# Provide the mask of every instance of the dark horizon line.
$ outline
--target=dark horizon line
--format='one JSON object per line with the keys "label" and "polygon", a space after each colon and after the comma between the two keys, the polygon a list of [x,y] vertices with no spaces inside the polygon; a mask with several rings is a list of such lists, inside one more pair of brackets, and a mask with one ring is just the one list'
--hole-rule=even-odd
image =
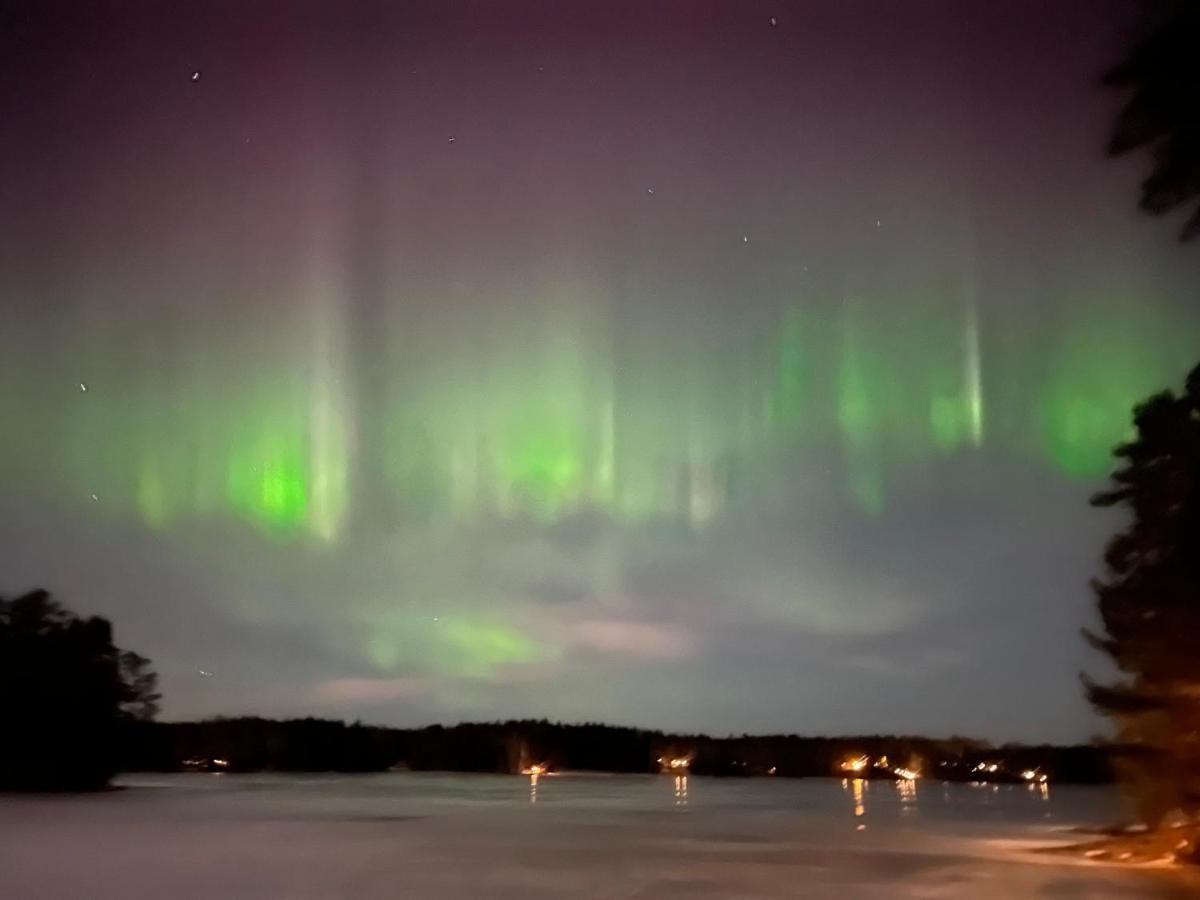
{"label": "dark horizon line", "polygon": [[538,718],[508,718],[489,720],[462,720],[453,724],[433,723],[409,726],[368,722],[362,719],[332,718],[314,714],[278,716],[242,713],[232,715],[222,714],[190,719],[156,719],[153,724],[170,725],[196,725],[221,721],[258,721],[276,723],[314,721],[339,723],[344,725],[399,732],[418,732],[436,729],[448,730],[467,727],[492,727],[508,725],[546,725],[569,728],[593,727],[658,735],[665,737],[715,741],[780,738],[816,741],[842,741],[887,739],[932,742],[964,742],[995,749],[1010,747],[1033,748],[1114,747],[1118,741],[1094,736],[1090,739],[1071,742],[994,740],[956,733],[944,736],[915,733],[885,732],[868,732],[833,734],[816,734],[797,732],[745,732],[720,735],[699,731],[671,730],[633,725],[615,724],[598,720],[572,721]]}

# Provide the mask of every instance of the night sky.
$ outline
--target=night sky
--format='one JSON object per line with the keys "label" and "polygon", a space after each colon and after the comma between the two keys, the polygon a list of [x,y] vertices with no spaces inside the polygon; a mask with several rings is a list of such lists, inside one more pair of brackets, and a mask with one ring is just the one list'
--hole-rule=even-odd
{"label": "night sky", "polygon": [[717,732],[955,732],[999,739],[1083,740],[1102,728],[1082,700],[1078,671],[1105,672],[1077,631],[1094,620],[1088,584],[1116,515],[1088,508],[1138,398],[1178,381],[1200,354],[1197,254],[1175,241],[1178,221],[1149,219],[1135,209],[1146,158],[1111,162],[1102,152],[1118,99],[1097,86],[1128,34],[1130,3],[1095,0],[463,3],[231,3],[3,4],[0,20],[0,592],[43,585],[76,610],[112,617],[118,643],[152,657],[163,679],[165,716],[317,714],[401,724],[532,716]]}

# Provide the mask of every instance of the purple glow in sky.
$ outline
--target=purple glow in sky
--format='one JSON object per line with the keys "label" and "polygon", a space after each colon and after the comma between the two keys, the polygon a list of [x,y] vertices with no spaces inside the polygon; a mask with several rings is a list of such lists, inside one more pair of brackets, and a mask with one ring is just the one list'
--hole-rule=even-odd
{"label": "purple glow in sky", "polygon": [[530,715],[715,732],[956,732],[1003,739],[1081,740],[1098,730],[1076,680],[1080,668],[1103,671],[1077,634],[1093,617],[1087,584],[1115,518],[1087,507],[1138,398],[1179,381],[1200,350],[1196,258],[1175,243],[1176,222],[1147,220],[1135,210],[1141,160],[1108,161],[1102,151],[1117,100],[1099,89],[1099,73],[1120,54],[1131,10],[1125,2],[856,2],[430,3],[99,3],[67,12],[21,2],[0,13],[0,472],[0,591],[44,585],[71,607],[112,617],[119,642],[152,657],[163,678],[165,716],[321,714],[399,724]]}

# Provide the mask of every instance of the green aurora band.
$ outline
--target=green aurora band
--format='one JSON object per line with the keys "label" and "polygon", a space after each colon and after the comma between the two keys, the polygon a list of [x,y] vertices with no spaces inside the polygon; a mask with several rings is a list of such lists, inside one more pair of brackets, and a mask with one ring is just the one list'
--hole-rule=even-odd
{"label": "green aurora band", "polygon": [[[1063,329],[1047,346],[1037,384],[1024,376],[1022,404],[985,432],[989,385],[1007,378],[1015,363],[989,359],[981,343],[978,309],[969,303],[930,304],[902,318],[870,313],[865,304],[849,301],[816,312],[796,303],[781,305],[775,325],[719,345],[683,331],[661,344],[617,350],[612,334],[579,322],[545,328],[519,347],[465,337],[455,349],[439,348],[435,358],[405,356],[377,406],[355,397],[353,368],[328,349],[332,316],[295,324],[326,351],[306,357],[255,352],[249,365],[154,364],[73,385],[71,402],[37,403],[38,390],[7,396],[10,422],[35,422],[40,438],[21,460],[21,446],[9,445],[10,462],[34,469],[52,459],[69,494],[85,500],[95,493],[107,515],[131,514],[158,530],[190,518],[232,517],[281,537],[337,541],[354,516],[355,470],[369,464],[385,475],[386,510],[396,523],[472,522],[495,517],[547,522],[590,509],[621,519],[671,518],[700,528],[742,492],[762,489],[787,472],[763,473],[783,451],[834,450],[842,461],[845,496],[866,515],[885,514],[890,480],[947,455],[985,450],[1035,455],[1070,478],[1095,479],[1107,471],[1111,449],[1127,432],[1131,407],[1139,398],[1178,379],[1194,353],[1186,331],[1141,317],[1132,308],[1115,306]],[[106,347],[85,370],[105,372]]]}
{"label": "green aurora band", "polygon": [[[241,521],[271,540],[332,547],[356,529],[454,529],[512,520],[537,527],[589,512],[626,522],[671,522],[690,532],[706,529],[731,508],[759,508],[809,453],[834,462],[844,502],[865,517],[885,518],[894,486],[952,456],[986,453],[1022,459],[1086,483],[1106,474],[1112,448],[1127,433],[1130,409],[1141,397],[1177,381],[1195,357],[1194,328],[1143,315],[1135,305],[1111,303],[1043,336],[1025,352],[989,351],[986,314],[969,297],[937,302],[906,298],[883,309],[860,300],[784,302],[769,316],[719,328],[604,315],[605,303],[551,292],[514,324],[498,313],[447,326],[406,318],[399,304],[376,323],[386,350],[378,394],[363,396],[363,362],[352,353],[353,307],[341,302],[310,303],[279,318],[277,339],[254,339],[254,326],[188,339],[175,330],[150,342],[132,340],[115,328],[90,330],[87,344],[65,342],[80,371],[80,383],[39,385],[15,341],[6,350],[4,377],[26,389],[6,392],[0,414],[37,439],[4,446],[4,463],[59,504],[85,504],[96,514],[162,531],[207,521]],[[560,650],[521,626],[431,598],[429,608],[391,613],[383,603],[365,624],[359,653],[378,673],[425,671],[460,678],[489,678],[500,666],[551,661]],[[431,609],[445,612],[432,627]]]}

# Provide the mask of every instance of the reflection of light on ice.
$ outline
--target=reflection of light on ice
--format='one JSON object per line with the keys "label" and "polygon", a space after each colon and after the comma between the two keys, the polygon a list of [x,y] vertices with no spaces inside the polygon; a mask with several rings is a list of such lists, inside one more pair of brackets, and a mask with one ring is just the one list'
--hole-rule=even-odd
{"label": "reflection of light on ice", "polygon": [[[854,813],[855,817],[860,817],[865,814],[864,791],[865,780],[860,778],[854,778],[851,783],[854,803]],[[843,787],[846,787],[848,783],[846,779],[843,779]]]}
{"label": "reflection of light on ice", "polygon": [[530,803],[533,804],[537,802],[538,782],[541,769],[540,767],[532,767],[538,771],[530,770],[529,774],[530,780]]}
{"label": "reflection of light on ice", "polygon": [[[377,816],[379,797],[352,779],[330,779],[316,785],[306,777],[272,776],[269,790],[257,779],[219,779],[198,789],[196,775],[155,775],[152,785],[123,776],[117,784],[133,789],[91,799],[36,796],[0,806],[0,829],[6,848],[3,897],[96,897],[95,849],[103,841],[106,870],[136,873],[159,891],[127,890],[128,899],[187,897],[292,897],[301,883],[308,897],[346,896],[347,860],[356,860],[355,879],[368,886],[418,884],[418,896],[486,896],[463,886],[493,884],[516,863],[554,860],[554,870],[515,874],[528,894],[636,897],[695,894],[713,896],[803,896],[809,883],[811,893],[836,897],[1046,897],[1062,895],[1066,878],[1079,896],[1151,896],[1155,889],[1140,887],[1148,873],[1118,866],[1044,866],[1030,848],[1072,842],[1072,836],[1046,829],[1040,813],[1051,809],[1065,821],[1103,825],[1114,798],[1106,789],[1073,788],[1044,802],[1014,788],[1001,814],[988,816],[987,829],[965,827],[951,839],[947,829],[979,819],[979,791],[950,783],[951,806],[930,819],[911,817],[904,827],[875,828],[852,814],[847,836],[845,814],[854,804],[848,778],[840,807],[830,793],[838,781],[799,780],[751,794],[755,803],[708,803],[704,791],[698,806],[674,808],[676,831],[645,813],[647,788],[673,793],[675,780],[609,777],[561,781],[549,775],[551,803],[529,811],[515,794],[516,805],[480,803],[478,778],[398,773],[384,776],[399,815],[434,813],[421,821],[422,840],[398,840],[397,824]],[[248,864],[222,865],[221,854],[180,853],[178,848],[208,843]],[[753,781],[717,783],[723,797],[745,796]],[[363,819],[352,827],[332,827],[318,809]],[[53,823],[58,832],[52,842],[27,823],[32,815]],[[891,783],[867,783],[863,787],[898,805]],[[596,815],[621,823],[598,838]],[[262,827],[283,813],[294,819],[287,829]],[[925,778],[917,785],[922,805],[935,796]],[[197,807],[197,790],[204,790],[202,818]]]}
{"label": "reflection of light on ice", "polygon": [[674,787],[675,805],[680,806],[686,806],[688,803],[688,776],[684,775],[676,775],[674,779]]}

